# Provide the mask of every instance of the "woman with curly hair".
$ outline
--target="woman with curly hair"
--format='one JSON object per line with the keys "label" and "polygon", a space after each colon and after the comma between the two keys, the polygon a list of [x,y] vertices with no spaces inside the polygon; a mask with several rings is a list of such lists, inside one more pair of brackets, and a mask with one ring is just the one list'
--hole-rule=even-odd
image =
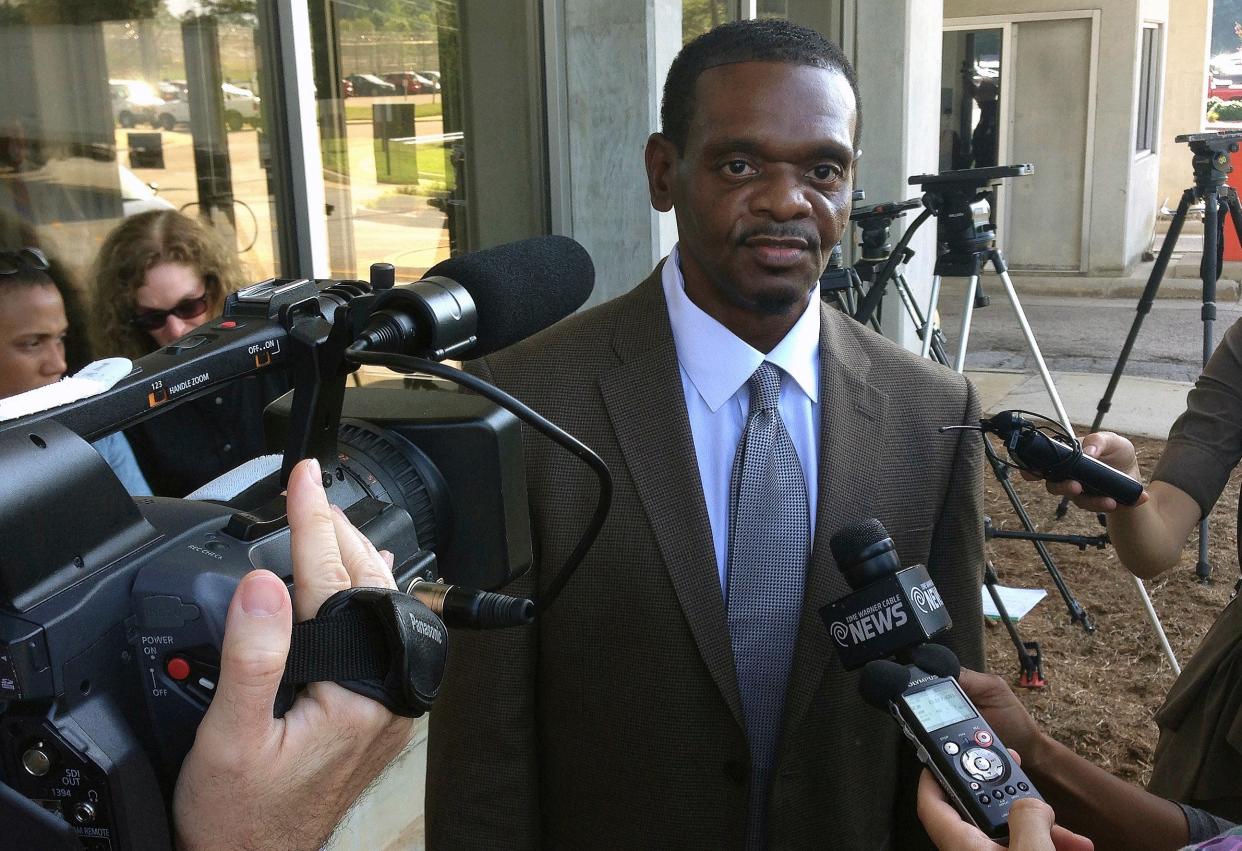
{"label": "woman with curly hair", "polygon": [[220,313],[226,296],[246,283],[237,257],[203,222],[172,210],[147,212],[128,218],[108,236],[96,260],[94,271],[99,336],[98,347],[112,354],[136,359],[177,339]]}
{"label": "woman with curly hair", "polygon": [[[152,211],[128,218],[107,236],[94,267],[97,350],[100,356],[120,356],[137,359],[173,342],[221,313],[226,296],[246,283],[236,255],[204,222],[173,211]],[[233,382],[204,397],[183,404],[135,426],[126,432],[150,484],[158,495],[181,497],[239,464],[265,452],[262,417],[264,407],[288,388],[284,375],[270,375]]]}

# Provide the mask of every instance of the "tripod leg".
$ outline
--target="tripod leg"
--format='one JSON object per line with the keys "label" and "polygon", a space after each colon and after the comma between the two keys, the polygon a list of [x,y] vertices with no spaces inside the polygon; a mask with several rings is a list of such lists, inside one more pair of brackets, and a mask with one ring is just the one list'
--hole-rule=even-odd
{"label": "tripod leg", "polygon": [[1097,414],[1089,430],[1098,431],[1104,417],[1110,408],[1112,398],[1145,317],[1150,310],[1187,216],[1189,208],[1195,197],[1195,189],[1189,188],[1184,192],[1136,309],[1136,315],[1124,344],[1104,395],[1097,405]]}
{"label": "tripod leg", "polygon": [[1059,396],[1034,335],[1031,329],[1006,268],[1003,256],[999,250],[994,250],[992,256],[992,263],[1003,284],[1030,350],[1035,360],[1039,373],[1054,407],[1058,420],[1069,434],[1074,434],[1072,425]]}
{"label": "tripod leg", "polygon": [[1023,641],[1010,617],[997,589],[998,579],[991,561],[985,561],[984,582],[1004,625],[1017,652],[1021,671],[1019,678],[1019,683],[1028,683],[1037,688],[1045,685],[1039,666]]}
{"label": "tripod leg", "polygon": [[978,288],[979,276],[977,268],[969,279],[964,304],[960,330],[958,350],[954,366],[955,371],[959,373],[963,372],[969,337],[973,312],[975,304],[975,296]]}
{"label": "tripod leg", "polygon": [[941,275],[933,275],[931,291],[925,321],[923,325],[922,334],[921,357],[928,357],[933,331],[933,319],[938,308],[941,280]]}
{"label": "tripod leg", "polygon": [[[1094,632],[1097,627],[1069,588],[1043,542],[1039,540],[1032,540],[1033,545],[1067,607],[1071,617],[1071,622],[1081,624],[1088,633]],[[1000,484],[1026,532],[1035,532],[1035,528],[1010,481],[1008,469],[992,449],[991,445],[985,440],[984,447],[985,455],[997,480]]]}
{"label": "tripod leg", "polygon": [[[1225,212],[1228,208],[1226,200],[1215,194],[1205,199],[1204,214],[1204,240],[1200,271],[1202,283],[1202,299],[1201,318],[1203,326],[1202,361],[1205,367],[1211,355],[1214,343],[1213,330],[1216,313],[1216,288],[1219,271],[1220,253],[1223,243],[1223,231]],[[1199,523],[1198,561],[1196,565],[1196,574],[1202,583],[1210,581],[1211,567],[1208,557],[1208,546],[1210,538],[1208,517],[1204,517]]]}
{"label": "tripod leg", "polygon": [[1178,662],[1160,621],[1155,611],[1143,582],[1138,576],[1132,576],[1137,591],[1143,604],[1146,613],[1155,631],[1167,658],[1175,675],[1180,675],[1181,667]]}
{"label": "tripod leg", "polygon": [[[1112,399],[1146,315],[1150,312],[1155,297],[1181,232],[1191,204],[1195,198],[1195,188],[1189,188],[1184,191],[1150,275],[1136,308],[1136,314],[1104,393],[1097,405],[1097,412],[1089,429],[1090,433],[1098,431],[1106,414],[1110,410]],[[1064,497],[1060,502],[1056,511],[1057,518],[1065,517],[1069,504],[1069,497]],[[1242,240],[1242,228],[1238,234]]]}

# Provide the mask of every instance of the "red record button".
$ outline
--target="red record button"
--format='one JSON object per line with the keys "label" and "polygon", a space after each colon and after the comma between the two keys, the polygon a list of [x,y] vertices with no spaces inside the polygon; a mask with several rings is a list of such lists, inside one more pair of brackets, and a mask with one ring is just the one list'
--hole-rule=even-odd
{"label": "red record button", "polygon": [[228,320],[221,322],[218,326],[219,328],[228,329],[232,329],[237,327],[237,322],[232,320]]}
{"label": "red record button", "polygon": [[974,738],[977,744],[984,747],[992,745],[992,736],[986,730],[980,730],[975,733]]}
{"label": "red record button", "polygon": [[166,670],[169,676],[178,681],[184,681],[190,676],[190,666],[186,659],[175,655],[166,662]]}

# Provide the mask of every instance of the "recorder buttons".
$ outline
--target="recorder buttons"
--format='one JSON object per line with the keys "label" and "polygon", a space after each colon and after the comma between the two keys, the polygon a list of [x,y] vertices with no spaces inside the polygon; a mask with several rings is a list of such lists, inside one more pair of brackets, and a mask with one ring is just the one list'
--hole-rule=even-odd
{"label": "recorder buttons", "polygon": [[989,747],[993,742],[993,737],[987,730],[977,730],[974,736],[974,739],[977,744],[983,747]]}
{"label": "recorder buttons", "polygon": [[946,742],[943,747],[944,752],[950,756],[957,755],[960,749],[958,745],[953,742]]}
{"label": "recorder buttons", "polygon": [[977,781],[984,782],[998,780],[1005,772],[1004,764],[994,752],[981,748],[971,748],[961,756],[960,763],[968,775]]}

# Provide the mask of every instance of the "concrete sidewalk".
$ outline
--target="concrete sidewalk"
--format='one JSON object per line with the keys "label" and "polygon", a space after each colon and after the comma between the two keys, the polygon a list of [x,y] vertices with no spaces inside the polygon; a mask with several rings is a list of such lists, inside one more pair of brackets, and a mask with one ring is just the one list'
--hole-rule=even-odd
{"label": "concrete sidewalk", "polygon": [[[1164,439],[1177,416],[1185,409],[1187,396],[1192,384],[1149,378],[1123,376],[1114,395],[1111,408],[1101,428],[1136,435]],[[1055,409],[1039,374],[990,370],[967,370],[966,375],[979,390],[983,411],[988,414],[1010,409],[1020,409],[1051,416],[1055,416]],[[1051,372],[1053,383],[1079,437],[1083,437],[1096,414],[1097,404],[1107,387],[1109,375],[1068,372]]]}

